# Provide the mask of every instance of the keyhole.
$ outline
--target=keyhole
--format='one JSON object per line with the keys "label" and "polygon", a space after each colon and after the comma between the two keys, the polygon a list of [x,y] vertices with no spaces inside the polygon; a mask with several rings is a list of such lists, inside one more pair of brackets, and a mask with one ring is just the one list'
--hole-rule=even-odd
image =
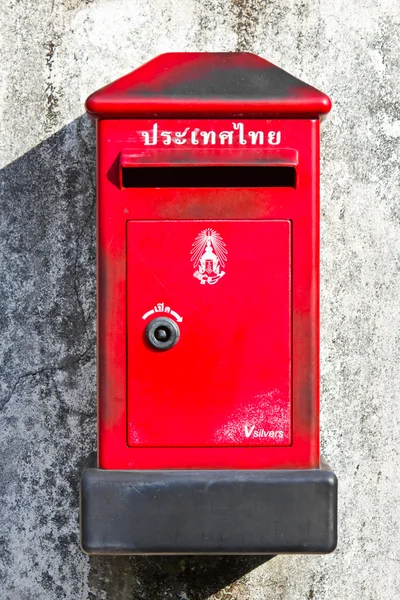
{"label": "keyhole", "polygon": [[166,342],[170,339],[171,335],[171,331],[164,326],[161,326],[157,327],[154,333],[155,338],[160,342]]}

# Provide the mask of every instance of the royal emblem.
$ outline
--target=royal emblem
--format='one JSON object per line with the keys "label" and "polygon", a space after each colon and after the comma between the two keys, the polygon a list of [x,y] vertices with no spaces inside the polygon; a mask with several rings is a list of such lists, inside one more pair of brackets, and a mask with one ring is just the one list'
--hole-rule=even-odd
{"label": "royal emblem", "polygon": [[191,259],[195,269],[194,276],[203,284],[207,283],[211,285],[215,284],[219,279],[225,275],[224,269],[227,259],[227,253],[226,246],[220,234],[211,228],[207,228],[200,232],[197,236],[192,246],[191,255]]}

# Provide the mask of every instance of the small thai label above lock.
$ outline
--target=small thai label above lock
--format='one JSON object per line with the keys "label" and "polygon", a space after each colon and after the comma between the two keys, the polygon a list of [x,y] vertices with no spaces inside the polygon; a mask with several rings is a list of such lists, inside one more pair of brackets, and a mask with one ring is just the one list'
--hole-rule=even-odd
{"label": "small thai label above lock", "polygon": [[227,256],[228,252],[225,243],[220,234],[211,228],[208,228],[201,231],[197,236],[192,245],[191,255],[191,259],[195,268],[194,277],[198,279],[202,285],[206,284],[215,285],[225,274],[224,270],[227,260]]}

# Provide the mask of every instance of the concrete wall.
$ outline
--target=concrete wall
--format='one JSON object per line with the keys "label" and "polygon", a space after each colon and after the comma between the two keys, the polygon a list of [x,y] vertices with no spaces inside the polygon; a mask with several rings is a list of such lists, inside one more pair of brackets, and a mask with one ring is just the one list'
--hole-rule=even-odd
{"label": "concrete wall", "polygon": [[[160,599],[321,600],[394,600],[400,596],[400,487],[396,471],[399,452],[400,315],[400,223],[399,180],[400,14],[397,0],[205,0],[3,0],[0,13],[1,125],[0,140],[1,182],[1,291],[0,295],[1,355],[1,565],[0,599],[8,600],[156,600]],[[84,98],[91,92],[161,52],[172,50],[249,50],[259,54],[331,95],[335,108],[322,126],[322,448],[340,479],[340,541],[336,553],[325,557],[227,558],[86,558],[78,547],[78,473],[84,456],[95,447],[95,244],[94,130],[83,113]]]}

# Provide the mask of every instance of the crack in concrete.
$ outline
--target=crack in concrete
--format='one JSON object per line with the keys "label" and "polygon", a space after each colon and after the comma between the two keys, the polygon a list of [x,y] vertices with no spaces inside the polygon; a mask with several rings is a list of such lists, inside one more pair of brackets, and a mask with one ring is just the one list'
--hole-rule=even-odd
{"label": "crack in concrete", "polygon": [[10,393],[3,403],[0,404],[0,412],[2,412],[9,403],[14,395],[20,383],[24,380],[30,377],[35,377],[47,373],[54,373],[58,371],[62,371],[67,369],[82,362],[89,357],[90,352],[95,349],[95,343],[92,343],[86,350],[74,358],[73,359],[65,358],[56,365],[47,365],[34,370],[30,370],[18,376],[12,388]]}
{"label": "crack in concrete", "polygon": [[51,39],[44,46],[47,51],[45,56],[46,62],[46,66],[48,74],[46,80],[46,85],[45,90],[47,107],[46,116],[47,123],[51,127],[56,126],[59,114],[58,107],[59,101],[56,88],[53,82],[54,56],[55,55],[56,45]]}

